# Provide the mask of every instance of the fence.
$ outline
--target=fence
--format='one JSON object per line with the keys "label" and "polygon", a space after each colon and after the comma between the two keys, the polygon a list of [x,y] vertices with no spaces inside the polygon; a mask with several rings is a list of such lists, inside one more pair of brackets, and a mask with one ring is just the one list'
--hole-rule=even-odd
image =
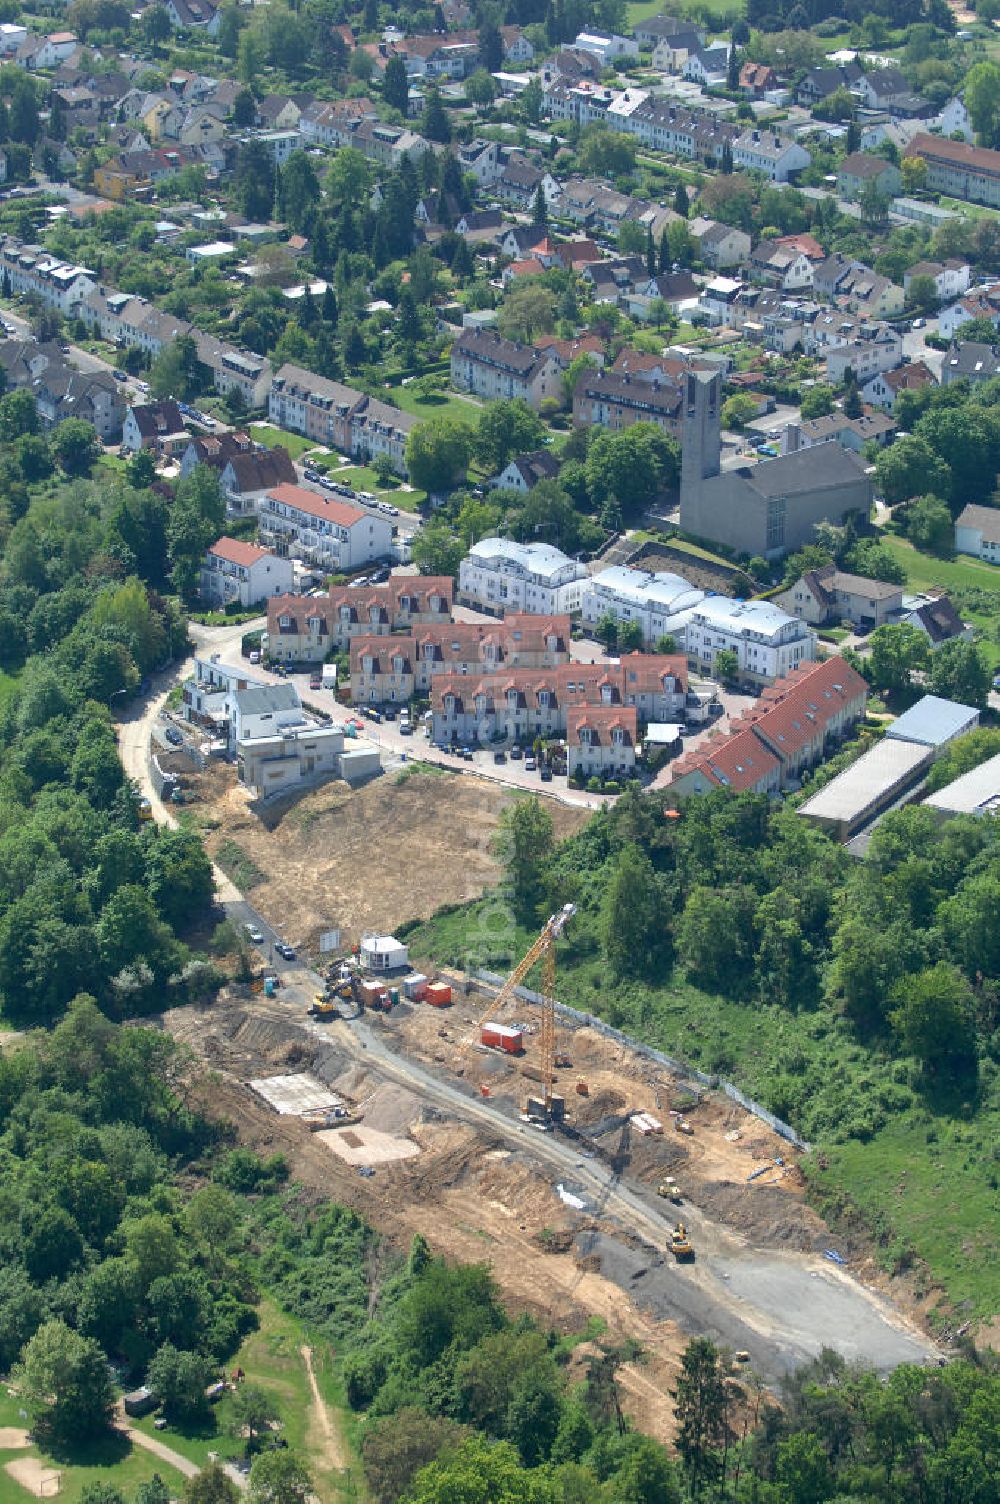
{"label": "fence", "polygon": [[[655,1048],[638,1041],[593,1015],[557,1002],[555,1006],[558,1014],[593,1029],[607,1039],[627,1047],[637,1054],[658,1064],[681,1076],[695,1081],[707,1087],[720,1089],[731,1099],[764,1122],[787,1141],[807,1152],[811,1147],[791,1127],[761,1105],[745,1095],[739,1088],[715,1075],[710,1075]],[[473,974],[475,979],[495,988],[501,987],[507,979],[484,969],[477,969]],[[523,987],[515,989],[517,996],[530,1003],[540,1005],[544,1000],[542,995]]]}

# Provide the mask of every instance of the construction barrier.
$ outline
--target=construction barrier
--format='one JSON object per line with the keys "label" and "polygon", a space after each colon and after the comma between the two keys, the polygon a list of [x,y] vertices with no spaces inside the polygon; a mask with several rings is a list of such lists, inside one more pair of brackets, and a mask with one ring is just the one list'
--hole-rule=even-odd
{"label": "construction barrier", "polygon": [[[655,1048],[638,1041],[593,1015],[556,1002],[556,1013],[594,1030],[613,1042],[626,1046],[642,1057],[662,1065],[673,1073],[713,1089],[720,1089],[731,1099],[765,1123],[795,1147],[808,1152],[811,1146],[797,1134],[793,1128],[744,1093],[733,1084],[715,1075],[710,1075]],[[472,975],[489,987],[500,988],[507,979],[484,969],[477,969]],[[542,995],[524,987],[517,987],[514,994],[531,1004],[542,1005]]]}

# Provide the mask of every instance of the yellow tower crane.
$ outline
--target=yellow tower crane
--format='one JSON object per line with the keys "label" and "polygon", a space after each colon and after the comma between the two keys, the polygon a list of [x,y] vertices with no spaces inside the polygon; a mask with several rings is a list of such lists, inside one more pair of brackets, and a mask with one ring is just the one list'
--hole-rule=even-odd
{"label": "yellow tower crane", "polygon": [[551,1115],[555,1060],[555,941],[562,933],[568,921],[576,912],[575,904],[567,904],[548,919],[539,936],[525,955],[512,971],[479,1021],[479,1032],[508,1002],[539,960],[543,962],[541,1035],[540,1039],[541,1069],[546,1114]]}

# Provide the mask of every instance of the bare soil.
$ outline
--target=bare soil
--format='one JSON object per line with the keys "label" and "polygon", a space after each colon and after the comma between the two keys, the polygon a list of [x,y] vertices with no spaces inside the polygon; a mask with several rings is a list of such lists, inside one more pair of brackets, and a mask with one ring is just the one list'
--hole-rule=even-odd
{"label": "bare soil", "polygon": [[[354,943],[365,931],[389,932],[405,920],[427,917],[442,905],[477,899],[499,873],[489,846],[501,812],[513,796],[495,783],[466,774],[408,772],[404,778],[391,773],[357,790],[336,781],[297,798],[280,801],[259,814],[236,782],[234,768],[211,762],[203,775],[189,781],[197,801],[190,806],[213,859],[225,841],[236,841],[265,878],[251,890],[253,904],[293,945],[314,946],[322,929],[340,927],[345,943]],[[583,822],[586,812],[551,803],[557,838],[568,836]]]}
{"label": "bare soil", "polygon": [[4,1471],[17,1483],[37,1498],[51,1498],[57,1496],[61,1487],[61,1472],[50,1464],[33,1457],[16,1458],[5,1464]]}

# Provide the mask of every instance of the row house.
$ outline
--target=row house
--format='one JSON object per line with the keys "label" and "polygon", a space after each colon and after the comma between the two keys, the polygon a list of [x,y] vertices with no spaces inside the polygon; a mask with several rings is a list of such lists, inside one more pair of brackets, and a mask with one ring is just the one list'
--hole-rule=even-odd
{"label": "row house", "polygon": [[679,385],[608,371],[585,371],[575,389],[573,399],[573,421],[578,426],[602,426],[618,431],[638,422],[651,422],[673,438],[680,438],[683,414],[682,394]]}
{"label": "row house", "polygon": [[772,793],[798,785],[804,771],[820,762],[864,716],[867,700],[867,683],[843,658],[835,657],[807,665],[765,689],[759,700],[731,722],[729,729],[674,762],[669,790],[672,795],[698,795],[718,789]]}
{"label": "row house", "polygon": [[351,417],[365,399],[363,393],[337,382],[308,371],[291,363],[282,365],[272,380],[268,404],[269,418],[278,426],[303,435],[316,443],[333,447],[347,454],[351,449]]}
{"label": "row house", "polygon": [[42,303],[66,315],[75,315],[83,302],[96,287],[96,274],[87,268],[62,261],[38,246],[26,245],[10,236],[3,236],[0,240],[0,276],[8,281],[13,295],[35,296]]}
{"label": "row house", "polygon": [[570,777],[623,781],[634,775],[637,740],[637,715],[634,709],[627,707],[602,707],[586,707],[571,713],[567,730],[567,770]]}
{"label": "row house", "polygon": [[424,626],[411,633],[387,638],[368,635],[352,640],[350,650],[352,700],[357,704],[408,703],[414,696],[429,697],[435,676],[443,674],[478,675],[499,673],[518,668],[552,668],[569,661],[570,617],[511,614],[498,624],[458,623]]}
{"label": "row house", "polygon": [[628,655],[618,663],[585,665],[569,663],[550,670],[513,670],[478,677],[449,674],[434,679],[431,693],[432,739],[464,745],[502,741],[529,743],[536,737],[566,737],[572,713],[584,707],[633,708],[639,723],[684,721],[687,692],[687,668],[685,658],[674,655],[640,655]]}
{"label": "row house", "polygon": [[284,556],[301,558],[333,573],[347,573],[389,556],[391,549],[391,525],[385,518],[327,497],[298,485],[282,484],[269,491],[259,507],[259,530],[262,541],[270,543]]}
{"label": "row house", "polygon": [[406,448],[410,433],[418,420],[413,416],[374,398],[365,398],[349,417],[350,440],[349,453],[367,464],[382,455],[386,456],[397,474],[407,476]]}
{"label": "row house", "polygon": [[552,354],[509,341],[492,330],[464,330],[452,346],[450,361],[451,384],[458,390],[468,391],[488,400],[522,398],[536,411],[547,398],[562,401],[562,376],[558,362]]}
{"label": "row house", "polygon": [[287,595],[268,602],[267,649],[270,659],[286,664],[313,664],[326,660],[333,653],[346,651],[355,637],[379,637],[411,633],[415,627],[450,622],[452,610],[454,582],[449,576],[395,577],[383,584],[359,588],[346,586],[318,596]]}
{"label": "row house", "polygon": [[215,391],[222,395],[234,390],[239,392],[246,406],[252,409],[264,408],[267,404],[272,383],[272,368],[268,359],[253,352],[238,349],[200,331],[191,330],[196,343],[198,360],[210,371]]}
{"label": "row house", "polygon": [[927,186],[930,191],[967,201],[981,203],[994,208],[1000,207],[1000,151],[948,140],[926,133],[919,133],[912,138],[907,154],[925,161],[928,168]]}

